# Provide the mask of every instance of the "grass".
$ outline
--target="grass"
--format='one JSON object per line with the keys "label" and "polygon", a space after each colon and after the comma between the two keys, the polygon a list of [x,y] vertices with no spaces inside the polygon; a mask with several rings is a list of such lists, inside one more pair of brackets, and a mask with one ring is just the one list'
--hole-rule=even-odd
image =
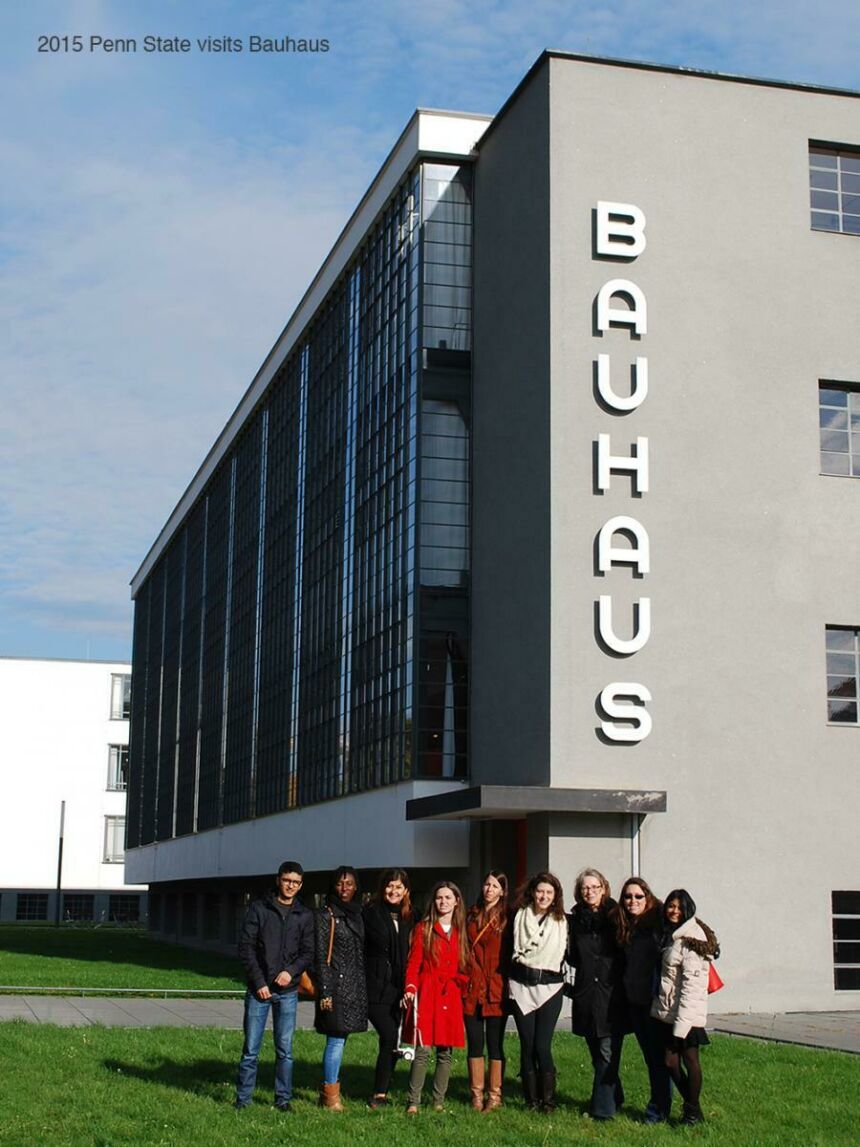
{"label": "grass", "polygon": [[32,927],[17,925],[0,925],[0,985],[102,988],[113,990],[123,988],[233,991],[244,989],[244,983],[238,959],[186,948],[151,940],[144,930],[107,928]]}
{"label": "grass", "polygon": [[[468,1111],[464,1052],[456,1052],[447,1114],[437,1114],[425,1107],[415,1121],[406,1119],[402,1103],[406,1069],[397,1068],[395,1107],[369,1113],[363,1102],[371,1089],[375,1039],[371,1034],[350,1037],[342,1075],[347,1111],[340,1116],[315,1107],[322,1042],[314,1033],[297,1032],[294,1114],[282,1115],[271,1106],[273,1083],[272,1044],[267,1033],[255,1104],[243,1113],[232,1110],[235,1068],[241,1049],[241,1033],[212,1029],[59,1028],[16,1021],[0,1024],[0,1145],[28,1145],[48,1141],[70,1146],[180,1145],[204,1139],[208,1146],[323,1142],[328,1147],[395,1143],[408,1147],[431,1141],[434,1147],[468,1147],[489,1141],[500,1147],[554,1147],[569,1143],[622,1145],[717,1144],[744,1147],[855,1147],[860,1119],[860,1056],[716,1036],[703,1054],[705,1126],[693,1129],[662,1125],[650,1128],[640,1122],[646,1097],[645,1074],[634,1042],[625,1046],[624,1075],[629,1107],[610,1124],[595,1124],[583,1116],[591,1075],[583,1042],[562,1031],[555,1036],[562,1107],[552,1117],[524,1111],[515,1082],[508,1085],[505,1110],[486,1117]],[[508,1037],[508,1054],[516,1059],[517,1039]]]}

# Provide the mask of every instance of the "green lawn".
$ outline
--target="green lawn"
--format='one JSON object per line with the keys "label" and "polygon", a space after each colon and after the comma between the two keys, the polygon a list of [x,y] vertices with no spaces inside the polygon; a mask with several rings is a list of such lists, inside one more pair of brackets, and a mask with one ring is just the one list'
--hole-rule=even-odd
{"label": "green lawn", "polygon": [[[552,1117],[525,1112],[515,1083],[508,1087],[506,1109],[486,1118],[468,1111],[464,1053],[457,1051],[447,1114],[435,1114],[426,1107],[415,1120],[406,1120],[402,1104],[405,1069],[397,1068],[397,1106],[371,1114],[362,1102],[370,1091],[375,1044],[372,1034],[350,1037],[342,1076],[348,1110],[341,1116],[315,1107],[322,1039],[304,1031],[296,1036],[296,1098],[293,1115],[281,1115],[271,1106],[273,1075],[271,1038],[267,1033],[255,1105],[242,1113],[232,1108],[235,1065],[241,1049],[241,1033],[210,1029],[68,1029],[14,1022],[0,1025],[0,1144],[29,1145],[50,1141],[65,1145],[180,1145],[198,1141],[213,1145],[325,1143],[326,1147],[382,1143],[460,1147],[489,1142],[507,1147],[551,1147],[562,1143],[663,1144],[682,1142],[750,1147],[837,1147],[857,1144],[860,1125],[860,1057],[716,1036],[703,1054],[705,1083],[702,1102],[709,1122],[700,1128],[648,1127],[639,1122],[646,1097],[644,1072],[633,1041],[625,1049],[624,1075],[629,1107],[612,1124],[595,1124],[581,1115],[591,1079],[582,1041],[560,1031],[556,1038],[562,1108]],[[508,1055],[516,1059],[517,1039],[508,1037]]]}
{"label": "green lawn", "polygon": [[19,925],[1,925],[0,930],[0,985],[103,988],[114,990],[121,988],[240,991],[245,985],[238,959],[193,950],[151,940],[143,930],[116,928],[31,927]]}

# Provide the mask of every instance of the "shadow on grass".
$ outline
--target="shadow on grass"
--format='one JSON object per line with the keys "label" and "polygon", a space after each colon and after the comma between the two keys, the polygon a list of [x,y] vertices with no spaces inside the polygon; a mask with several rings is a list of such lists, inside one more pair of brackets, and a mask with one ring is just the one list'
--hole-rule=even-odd
{"label": "shadow on grass", "polygon": [[245,986],[238,976],[238,960],[215,953],[186,948],[150,939],[146,932],[139,930],[56,928],[31,928],[15,925],[0,927],[0,952],[63,959],[136,965],[150,969],[182,970],[205,976],[234,979],[238,988]]}
{"label": "shadow on grass", "polygon": [[[159,1084],[202,1097],[220,1105],[233,1104],[238,1062],[216,1059],[180,1060],[166,1059],[146,1065],[110,1058],[102,1061],[103,1068],[112,1075]],[[354,1102],[368,1099],[373,1092],[374,1070],[369,1064],[349,1064],[345,1059],[341,1072],[341,1084],[344,1097]],[[315,1103],[322,1078],[321,1054],[319,1061],[295,1057],[293,1082],[295,1098]],[[274,1062],[270,1059],[260,1059],[254,1102],[263,1105],[271,1105],[274,1093]],[[456,1074],[451,1077],[447,1098],[451,1105],[467,1107],[471,1099],[466,1075]],[[405,1062],[396,1068],[391,1090],[393,1105],[404,1104],[409,1071]],[[586,1115],[590,1107],[587,1100],[575,1099],[560,1086],[558,1099],[561,1108],[575,1115]],[[509,1075],[505,1083],[505,1100],[516,1108],[523,1105],[517,1077]],[[625,1105],[623,1114],[633,1121],[644,1120],[644,1109]],[[432,1058],[425,1087],[424,1102],[429,1104],[433,1063]]]}

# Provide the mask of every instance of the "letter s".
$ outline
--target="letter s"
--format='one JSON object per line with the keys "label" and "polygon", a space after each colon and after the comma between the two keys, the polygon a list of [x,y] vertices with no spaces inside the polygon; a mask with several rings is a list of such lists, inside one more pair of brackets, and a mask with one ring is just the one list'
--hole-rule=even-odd
{"label": "letter s", "polygon": [[639,743],[648,736],[652,728],[652,719],[644,704],[652,699],[649,689],[638,683],[613,682],[607,685],[601,692],[599,699],[599,707],[609,720],[601,720],[601,730],[606,738],[612,741],[627,743]]}

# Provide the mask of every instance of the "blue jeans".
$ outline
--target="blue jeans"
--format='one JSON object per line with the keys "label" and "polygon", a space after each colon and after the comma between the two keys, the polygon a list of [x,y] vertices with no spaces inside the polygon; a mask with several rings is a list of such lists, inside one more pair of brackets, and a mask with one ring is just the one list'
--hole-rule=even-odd
{"label": "blue jeans", "polygon": [[344,1053],[346,1038],[329,1035],[326,1039],[323,1060],[323,1077],[325,1085],[338,1083],[339,1073]]}
{"label": "blue jeans", "polygon": [[587,1036],[586,1040],[591,1057],[594,1072],[592,1092],[590,1104],[590,1114],[597,1119],[611,1119],[624,1101],[624,1094],[619,1075],[623,1036],[619,1034],[602,1037]]}
{"label": "blue jeans", "polygon": [[237,1075],[236,1104],[241,1107],[250,1104],[256,1083],[258,1059],[269,1011],[272,1010],[273,1033],[276,1057],[275,1076],[275,1104],[280,1105],[290,1102],[292,1095],[293,1060],[292,1047],[296,1023],[298,995],[296,990],[288,991],[272,991],[271,999],[261,1001],[250,991],[246,994],[244,1016],[244,1044]]}

